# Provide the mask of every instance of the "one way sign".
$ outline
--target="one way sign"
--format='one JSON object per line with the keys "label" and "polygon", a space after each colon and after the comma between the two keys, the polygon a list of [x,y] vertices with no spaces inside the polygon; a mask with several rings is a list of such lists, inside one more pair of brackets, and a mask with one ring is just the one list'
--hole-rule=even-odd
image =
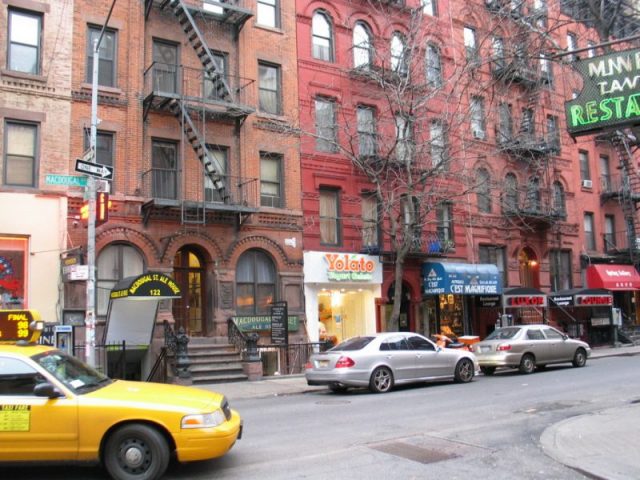
{"label": "one way sign", "polygon": [[75,171],[89,175],[95,177],[106,180],[113,180],[113,167],[106,165],[89,162],[82,159],[76,159]]}

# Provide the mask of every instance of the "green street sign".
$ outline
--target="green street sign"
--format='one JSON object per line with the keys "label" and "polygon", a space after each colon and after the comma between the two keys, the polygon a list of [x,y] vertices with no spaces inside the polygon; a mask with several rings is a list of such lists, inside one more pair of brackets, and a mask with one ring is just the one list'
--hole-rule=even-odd
{"label": "green street sign", "polygon": [[87,176],[56,175],[58,174],[48,174],[45,178],[45,183],[48,185],[67,186],[86,187],[87,183]]}

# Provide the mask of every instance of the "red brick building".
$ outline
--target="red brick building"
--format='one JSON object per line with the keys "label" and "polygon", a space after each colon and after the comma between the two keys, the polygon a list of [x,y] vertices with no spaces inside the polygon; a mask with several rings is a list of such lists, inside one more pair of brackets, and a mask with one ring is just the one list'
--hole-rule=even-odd
{"label": "red brick building", "polygon": [[[566,132],[564,104],[581,87],[568,57],[551,57],[551,53],[570,51],[597,45],[597,32],[571,20],[556,2],[524,2],[515,10],[509,2],[406,1],[297,1],[297,5],[300,100],[301,147],[305,256],[305,295],[310,334],[314,336],[317,319],[321,334],[340,339],[350,334],[400,329],[432,333],[487,335],[503,313],[520,322],[557,321],[574,334],[605,342],[610,330],[588,320],[611,312],[592,311],[569,315],[548,305],[547,293],[591,286],[586,277],[594,263],[635,264],[637,216],[613,178],[617,167],[635,181],[637,173],[633,159],[614,150],[609,136],[570,138]],[[373,227],[379,219],[386,228],[390,219],[370,200],[376,185],[353,164],[363,160],[363,148],[369,158],[386,157],[379,142],[384,138],[416,148],[415,161],[435,165],[445,154],[448,164],[440,176],[429,172],[430,185],[445,182],[455,194],[433,197],[437,206],[425,210],[431,216],[419,225],[416,244],[404,263],[402,311],[398,323],[389,323],[395,254],[387,237]],[[329,265],[336,252],[356,260],[379,262],[384,272],[382,279],[337,275]],[[388,93],[397,93],[388,77],[405,86],[403,94],[422,109],[406,114],[400,129],[397,115],[405,107]],[[640,284],[634,283],[617,291],[614,302],[634,321],[633,297]],[[430,290],[425,278],[439,270],[460,282],[458,287],[445,291],[437,281]],[[531,27],[547,25],[555,41],[543,46]],[[324,267],[327,275],[308,278],[307,257],[315,262],[312,272]],[[499,284],[502,295],[486,295],[490,289],[477,284]],[[419,105],[414,96],[423,94],[427,100]]]}

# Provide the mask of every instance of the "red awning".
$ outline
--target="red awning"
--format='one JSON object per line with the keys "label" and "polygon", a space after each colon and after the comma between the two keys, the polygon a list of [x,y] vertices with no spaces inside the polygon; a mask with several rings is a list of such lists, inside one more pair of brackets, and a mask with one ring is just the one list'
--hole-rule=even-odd
{"label": "red awning", "polygon": [[602,264],[587,266],[586,273],[586,279],[588,288],[601,288],[610,290],[621,291],[640,290],[640,275],[632,265]]}

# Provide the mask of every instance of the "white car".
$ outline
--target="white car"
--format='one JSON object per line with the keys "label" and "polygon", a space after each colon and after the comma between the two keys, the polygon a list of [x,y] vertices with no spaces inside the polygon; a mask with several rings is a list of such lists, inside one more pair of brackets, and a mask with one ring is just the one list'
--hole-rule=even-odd
{"label": "white car", "polygon": [[470,382],[479,368],[474,355],[470,352],[462,350],[441,348],[430,340],[418,334],[410,332],[388,332],[369,336],[352,337],[325,352],[313,354],[306,368],[305,374],[308,385],[326,385],[334,392],[344,391],[351,387],[368,387],[372,392],[383,393],[392,389],[394,385],[448,379],[463,383]]}

